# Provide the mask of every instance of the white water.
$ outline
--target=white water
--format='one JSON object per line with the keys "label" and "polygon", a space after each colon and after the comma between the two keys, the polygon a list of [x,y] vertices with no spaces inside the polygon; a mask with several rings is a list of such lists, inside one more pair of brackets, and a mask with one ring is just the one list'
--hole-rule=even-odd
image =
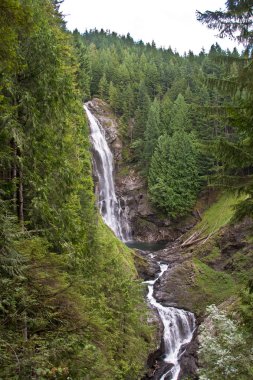
{"label": "white water", "polygon": [[104,221],[112,230],[119,239],[125,242],[131,240],[131,231],[128,223],[126,214],[122,208],[116,196],[113,175],[113,156],[106,141],[104,131],[101,125],[88,108],[88,103],[84,105],[84,106],[88,119],[91,133],[90,135],[94,153],[93,155],[94,169],[95,173],[98,178],[98,190],[97,194],[99,209]]}
{"label": "white water", "polygon": [[[106,141],[104,131],[96,118],[95,118],[86,105],[83,106],[88,117],[91,133],[91,140],[93,147],[93,153],[94,170],[97,177],[99,188],[97,193],[99,208],[101,214],[105,222],[123,242],[131,240],[131,230],[127,218],[128,211],[124,199],[122,199],[123,207],[121,207],[115,193],[115,189],[113,177],[113,156]],[[193,314],[189,312],[171,307],[165,307],[156,301],[153,295],[154,291],[154,285],[168,268],[166,264],[160,264],[160,272],[158,277],[154,280],[145,282],[148,284],[148,299],[150,304],[157,309],[164,326],[164,330],[165,362],[173,364],[172,369],[163,374],[160,380],[165,380],[166,376],[170,374],[171,380],[177,380],[180,372],[180,366],[179,362],[180,356],[180,350],[183,345],[191,341],[195,327],[195,319]],[[154,256],[151,252],[149,257],[153,258]]]}
{"label": "white water", "polygon": [[183,345],[190,342],[192,339],[195,326],[195,321],[194,314],[183,310],[172,307],[165,307],[156,301],[153,295],[154,291],[154,285],[168,268],[168,265],[164,264],[160,264],[160,272],[158,276],[155,280],[144,282],[148,284],[148,299],[150,304],[157,309],[158,312],[164,326],[164,335],[165,357],[164,361],[168,363],[172,363],[174,366],[159,379],[164,380],[169,373],[172,380],[177,380],[180,372],[180,365],[179,361],[180,357],[180,350]]}

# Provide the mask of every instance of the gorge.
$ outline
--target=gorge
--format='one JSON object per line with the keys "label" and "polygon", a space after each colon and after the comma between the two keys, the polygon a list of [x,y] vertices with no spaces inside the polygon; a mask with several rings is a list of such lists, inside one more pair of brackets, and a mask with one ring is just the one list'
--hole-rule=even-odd
{"label": "gorge", "polygon": [[[241,48],[224,49],[216,42],[197,53],[190,49],[182,55],[174,48],[157,47],[155,40],[151,43],[135,39],[129,34],[121,35],[119,30],[100,29],[99,19],[107,22],[106,11],[115,17],[117,8],[130,25],[122,6],[84,2],[85,11],[71,0],[2,0],[0,4],[0,288],[0,380],[248,380],[253,378],[253,154],[252,112],[253,97],[252,0],[224,1],[225,10],[197,12],[197,20],[241,43]],[[140,21],[140,36],[148,5],[152,8],[152,21],[149,26],[150,40],[155,39],[153,10],[165,13],[162,8],[146,2],[141,9],[125,4],[132,16]],[[83,29],[68,30],[67,21],[60,8],[69,1],[81,17]],[[165,24],[157,17],[168,45],[173,46],[174,35],[164,33]],[[183,7],[176,20],[179,35],[184,36],[182,17]],[[90,5],[94,6],[95,23],[89,31]],[[167,2],[170,14],[173,6]]]}
{"label": "gorge", "polygon": [[[93,167],[96,186],[96,191],[98,206],[101,214],[105,222],[112,230],[118,238],[127,243],[128,242],[133,246],[135,242],[131,242],[131,228],[127,219],[127,215],[121,207],[121,201],[116,195],[114,181],[114,169],[113,156],[107,143],[105,133],[103,127],[90,110],[89,105],[92,109],[92,100],[84,106],[89,122],[93,154]],[[154,286],[167,270],[169,265],[159,261],[155,261],[156,266],[158,264],[160,269],[157,277],[153,280],[148,280],[144,282],[148,285],[148,293],[147,297],[149,305],[156,310],[162,323],[163,332],[162,336],[163,344],[162,360],[167,364],[163,368],[162,373],[159,369],[159,378],[155,370],[154,376],[149,379],[166,380],[164,379],[176,380],[180,380],[180,358],[183,354],[187,344],[191,342],[196,325],[194,315],[187,311],[173,307],[166,307],[157,301],[154,295]],[[151,260],[155,260],[155,254],[149,253]],[[150,250],[149,245],[145,248]]]}

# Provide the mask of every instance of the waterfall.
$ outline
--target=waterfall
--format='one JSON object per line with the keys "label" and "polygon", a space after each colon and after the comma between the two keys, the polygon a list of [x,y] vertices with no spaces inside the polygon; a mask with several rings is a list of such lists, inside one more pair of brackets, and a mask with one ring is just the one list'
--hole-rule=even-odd
{"label": "waterfall", "polygon": [[[90,134],[93,150],[93,165],[95,174],[98,179],[98,187],[97,196],[99,209],[104,221],[112,230],[119,239],[125,242],[131,240],[131,230],[128,223],[125,205],[121,206],[120,202],[116,197],[113,173],[113,156],[107,143],[104,131],[98,120],[94,116],[88,108],[88,102],[84,106],[88,119],[91,133]],[[122,200],[123,204],[126,201]]]}
{"label": "waterfall", "polygon": [[182,346],[188,343],[192,340],[193,334],[195,327],[195,319],[193,313],[172,307],[165,307],[156,301],[153,295],[154,289],[154,285],[167,269],[168,265],[164,264],[160,264],[160,272],[158,276],[155,280],[147,281],[148,287],[148,300],[151,305],[156,308],[162,321],[164,327],[163,340],[164,338],[165,356],[164,361],[173,364],[173,367],[162,376],[159,380],[165,380],[169,374],[171,380],[177,380],[180,372],[180,365],[179,361],[180,357],[180,351]]}
{"label": "waterfall", "polygon": [[[98,181],[98,188],[96,192],[99,209],[104,221],[114,232],[119,239],[126,242],[131,240],[131,230],[127,219],[128,209],[124,197],[119,201],[116,196],[113,174],[113,156],[106,141],[105,134],[103,129],[99,122],[90,111],[87,104],[83,105],[89,120],[90,134],[93,150],[93,163],[94,173]],[[144,282],[148,284],[148,300],[151,305],[156,308],[158,312],[164,327],[164,331],[163,335],[165,351],[165,362],[173,364],[171,369],[161,376],[160,380],[165,380],[168,375],[171,380],[177,380],[180,372],[180,353],[183,346],[191,341],[195,327],[195,319],[193,314],[189,312],[172,307],[165,307],[156,301],[153,295],[154,289],[154,285],[167,269],[169,265],[160,264],[160,272],[158,276],[155,280]],[[151,252],[149,257],[154,258],[154,256]]]}

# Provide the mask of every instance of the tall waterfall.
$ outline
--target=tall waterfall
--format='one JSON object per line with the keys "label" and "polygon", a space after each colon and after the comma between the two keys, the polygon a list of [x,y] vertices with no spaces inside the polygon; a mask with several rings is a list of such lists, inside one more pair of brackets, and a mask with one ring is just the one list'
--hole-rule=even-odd
{"label": "tall waterfall", "polygon": [[91,134],[90,133],[93,150],[93,159],[95,175],[98,177],[98,189],[97,193],[99,209],[104,221],[112,230],[119,239],[123,241],[127,241],[131,240],[131,231],[123,207],[120,206],[120,201],[116,198],[113,174],[113,156],[107,143],[104,131],[98,120],[94,116],[89,109],[87,102],[84,106],[89,122]]}
{"label": "tall waterfall", "polygon": [[[98,188],[97,195],[100,212],[105,222],[123,242],[131,240],[131,230],[125,213],[126,209],[125,200],[122,198],[122,208],[116,196],[113,175],[113,156],[106,141],[104,131],[99,122],[90,111],[87,103],[84,107],[88,118],[91,132],[91,140],[93,148],[93,154],[94,172],[98,179]],[[172,368],[161,376],[159,380],[165,380],[169,375],[171,380],[178,380],[180,369],[180,352],[183,345],[191,341],[195,327],[195,319],[192,313],[172,307],[165,307],[156,301],[153,295],[155,283],[163,274],[167,270],[168,266],[164,264],[160,264],[160,272],[158,277],[154,280],[145,282],[148,284],[148,299],[150,304],[156,308],[162,321],[164,328],[164,332],[163,336],[165,349],[165,362],[173,364]],[[153,259],[153,254],[150,254]]]}
{"label": "tall waterfall", "polygon": [[179,361],[180,357],[180,351],[183,345],[189,343],[192,339],[195,326],[195,319],[193,313],[172,307],[165,307],[156,301],[153,295],[154,289],[154,285],[167,269],[168,265],[164,264],[160,264],[160,272],[158,276],[155,280],[147,281],[148,287],[148,300],[151,305],[156,308],[162,321],[164,327],[163,340],[164,338],[165,356],[164,361],[173,364],[173,367],[162,376],[159,380],[165,380],[170,374],[170,380],[177,380],[180,372],[180,365]]}

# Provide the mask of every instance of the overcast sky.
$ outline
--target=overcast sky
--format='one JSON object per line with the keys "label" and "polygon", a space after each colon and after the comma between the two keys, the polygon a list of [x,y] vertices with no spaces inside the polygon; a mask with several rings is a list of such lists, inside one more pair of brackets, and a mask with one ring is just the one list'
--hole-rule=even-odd
{"label": "overcast sky", "polygon": [[203,46],[208,51],[211,45],[217,41],[223,49],[234,47],[234,42],[227,39],[220,39],[215,37],[216,31],[209,29],[196,20],[196,10],[204,11],[211,10],[225,9],[225,0],[116,0],[65,0],[61,6],[61,10],[66,17],[67,25],[68,29],[72,30],[76,28],[82,33],[87,29],[108,29],[125,35],[129,32],[136,42],[141,39],[145,42],[155,41],[157,48],[161,46],[166,48],[170,46],[181,54],[190,49],[198,54]]}

